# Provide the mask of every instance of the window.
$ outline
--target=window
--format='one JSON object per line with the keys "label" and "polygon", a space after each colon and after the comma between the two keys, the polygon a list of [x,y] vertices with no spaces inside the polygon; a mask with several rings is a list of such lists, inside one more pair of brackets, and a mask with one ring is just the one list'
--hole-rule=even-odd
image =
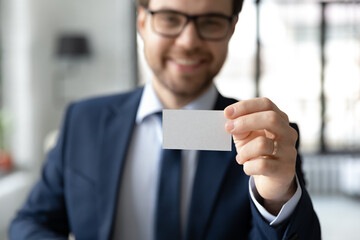
{"label": "window", "polygon": [[[253,1],[245,1],[244,9],[240,16],[238,25],[230,44],[228,60],[222,72],[217,78],[217,86],[223,94],[240,99],[245,99],[255,97],[257,87],[260,96],[267,96],[289,115],[290,120],[297,123],[301,130],[301,140],[303,152],[329,151],[355,151],[360,138],[360,80],[360,3],[343,3],[339,4],[334,1],[323,4],[316,1],[295,2],[291,1],[276,1],[264,0],[258,5]],[[258,78],[258,85],[256,81],[256,63],[259,67]],[[259,31],[258,36],[256,29],[257,16],[259,20]],[[257,64],[256,60],[257,51],[261,53]],[[324,36],[323,45],[320,36]],[[257,36],[260,43],[257,48]]]}
{"label": "window", "polygon": [[[240,14],[236,30],[230,42],[228,58],[222,70],[215,80],[218,88],[222,94],[241,100],[261,96],[269,97],[281,109],[289,115],[290,121],[295,122],[299,125],[301,132],[301,148],[304,153],[335,151],[356,151],[360,137],[360,90],[360,2],[343,1],[337,4],[336,0],[323,3],[318,1],[263,0],[258,4],[254,1],[245,1],[243,10]],[[145,78],[151,74],[142,55],[143,51],[142,44],[139,44],[140,77]]]}

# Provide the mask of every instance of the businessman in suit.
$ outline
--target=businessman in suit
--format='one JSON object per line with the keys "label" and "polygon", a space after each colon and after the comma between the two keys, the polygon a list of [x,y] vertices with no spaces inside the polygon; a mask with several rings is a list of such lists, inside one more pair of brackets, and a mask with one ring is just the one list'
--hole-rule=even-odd
{"label": "businessman in suit", "polygon": [[[13,221],[9,231],[11,239],[67,239],[70,233],[78,239],[320,239],[320,226],[307,191],[301,167],[301,158],[297,152],[298,136],[296,125],[290,124],[287,115],[268,99],[262,98],[240,101],[222,97],[212,82],[225,61],[229,41],[234,31],[242,5],[242,0],[141,0],[138,4],[137,26],[144,43],[144,54],[153,73],[152,81],[140,88],[128,93],[86,100],[70,105],[65,116],[60,136],[56,145],[49,154],[40,179]],[[211,151],[161,150],[161,120],[157,113],[164,109],[190,109],[223,110],[228,121],[224,127],[233,137],[233,150],[229,152]]]}

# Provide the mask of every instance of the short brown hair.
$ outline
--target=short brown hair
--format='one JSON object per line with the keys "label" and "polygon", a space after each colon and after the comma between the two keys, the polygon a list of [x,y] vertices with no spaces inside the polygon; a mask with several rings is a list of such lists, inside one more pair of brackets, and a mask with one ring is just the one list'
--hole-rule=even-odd
{"label": "short brown hair", "polygon": [[[233,15],[236,16],[240,13],[242,9],[243,3],[244,0],[233,0]],[[138,6],[142,6],[146,8],[147,8],[150,0],[136,0],[137,7]]]}

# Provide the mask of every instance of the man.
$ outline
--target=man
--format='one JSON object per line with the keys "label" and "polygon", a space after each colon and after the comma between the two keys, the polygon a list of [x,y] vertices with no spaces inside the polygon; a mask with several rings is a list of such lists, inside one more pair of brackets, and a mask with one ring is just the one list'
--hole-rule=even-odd
{"label": "man", "polygon": [[[144,41],[144,50],[147,61],[153,72],[152,82],[134,92],[84,101],[71,105],[68,109],[57,145],[49,155],[40,180],[12,223],[10,233],[11,239],[57,239],[66,238],[70,232],[78,239],[320,239],[320,227],[309,196],[305,189],[300,159],[297,153],[297,133],[289,122],[287,115],[281,111],[268,99],[255,99],[237,102],[219,95],[212,81],[221,68],[226,58],[229,41],[234,31],[243,1],[231,0],[148,0],[138,5],[138,30]],[[161,121],[157,115],[163,108],[174,109],[209,109],[224,110],[225,116],[229,119],[224,128],[233,135],[235,146],[232,152],[208,151],[181,151],[182,173],[175,170],[162,171],[173,158],[161,161]],[[177,185],[174,175],[181,175],[180,194],[175,197],[170,193]]]}

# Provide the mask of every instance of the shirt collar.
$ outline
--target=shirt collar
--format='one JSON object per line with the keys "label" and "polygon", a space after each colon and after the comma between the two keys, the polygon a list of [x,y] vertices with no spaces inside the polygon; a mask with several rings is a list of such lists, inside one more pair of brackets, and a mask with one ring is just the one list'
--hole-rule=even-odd
{"label": "shirt collar", "polygon": [[[161,102],[157,96],[152,86],[151,81],[145,84],[143,93],[140,102],[136,118],[136,123],[141,123],[146,117],[161,111],[164,108]],[[196,99],[188,104],[182,109],[193,110],[211,110],[214,106],[217,98],[218,92],[214,84],[212,84],[209,89]]]}

